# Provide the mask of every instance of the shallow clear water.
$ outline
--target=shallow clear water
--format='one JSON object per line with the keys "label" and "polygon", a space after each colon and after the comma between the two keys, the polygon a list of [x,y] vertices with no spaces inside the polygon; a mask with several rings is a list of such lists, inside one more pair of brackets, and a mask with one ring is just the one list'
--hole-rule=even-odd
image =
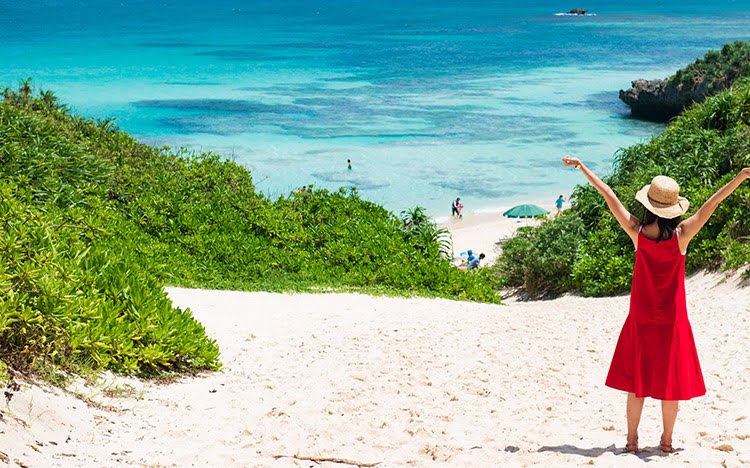
{"label": "shallow clear water", "polygon": [[[0,83],[15,85],[20,78],[32,77],[35,85],[52,89],[77,112],[98,118],[116,116],[120,127],[149,143],[219,152],[252,169],[258,189],[271,196],[283,195],[303,185],[329,188],[356,185],[362,196],[397,211],[420,204],[436,217],[447,214],[450,201],[459,195],[469,211],[496,209],[529,200],[553,200],[561,193],[567,196],[581,175],[562,167],[558,159],[566,152],[582,157],[600,172],[607,172],[616,149],[647,139],[664,127],[628,118],[628,108],[617,100],[617,92],[636,78],[663,78],[705,52],[732,40],[750,40],[750,4],[738,1],[594,1],[582,6],[547,0],[524,6],[512,1],[295,1],[251,2],[233,1],[89,2],[70,0],[44,1],[24,6],[0,0],[3,9],[0,15]],[[587,7],[596,15],[581,17],[554,15],[577,6]],[[346,159],[352,159],[353,171],[346,170]]]}

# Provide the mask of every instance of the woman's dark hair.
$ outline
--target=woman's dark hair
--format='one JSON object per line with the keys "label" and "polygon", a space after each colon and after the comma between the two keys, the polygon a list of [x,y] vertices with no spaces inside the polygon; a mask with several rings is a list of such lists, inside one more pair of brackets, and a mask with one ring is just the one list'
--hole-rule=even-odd
{"label": "woman's dark hair", "polygon": [[644,208],[644,214],[641,221],[642,225],[649,225],[656,221],[657,221],[660,233],[656,241],[657,242],[671,239],[674,235],[675,231],[681,220],[681,217],[669,218],[671,219],[663,218]]}

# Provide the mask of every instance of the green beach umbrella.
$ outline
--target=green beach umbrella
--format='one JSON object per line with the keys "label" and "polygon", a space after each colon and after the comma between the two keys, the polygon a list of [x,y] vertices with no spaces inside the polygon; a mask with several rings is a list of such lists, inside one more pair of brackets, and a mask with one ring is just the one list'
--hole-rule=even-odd
{"label": "green beach umbrella", "polygon": [[536,205],[528,204],[522,204],[514,207],[503,213],[503,217],[504,216],[511,218],[533,218],[540,215],[547,215],[549,212]]}

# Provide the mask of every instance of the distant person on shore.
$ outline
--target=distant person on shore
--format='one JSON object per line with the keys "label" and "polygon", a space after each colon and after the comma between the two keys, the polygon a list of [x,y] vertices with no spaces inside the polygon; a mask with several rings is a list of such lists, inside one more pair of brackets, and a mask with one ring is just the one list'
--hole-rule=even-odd
{"label": "distant person on shore", "polygon": [[620,225],[632,240],[636,253],[630,300],[630,309],[616,346],[605,385],[627,392],[626,416],[627,430],[626,452],[638,452],[638,427],[646,396],[661,400],[663,428],[659,449],[667,454],[673,452],[672,437],[678,411],[679,400],[686,400],[704,395],[706,391],[687,311],[685,289],[685,255],[689,243],[705,224],[722,201],[750,177],[750,168],[745,168],[731,181],[715,193],[690,217],[681,222],[680,217],[689,209],[688,199],[679,196],[679,184],[667,176],[657,176],[634,196],[644,207],[643,217],[639,219],[626,210],[611,188],[603,182],[578,159],[564,156],[563,164],[580,169],[593,186],[603,195],[608,207]]}
{"label": "distant person on shore", "polygon": [[474,257],[470,260],[467,263],[467,268],[468,270],[472,270],[478,268],[480,265],[481,259],[482,261],[485,257],[485,253],[480,253],[479,257]]}
{"label": "distant person on shore", "polygon": [[556,216],[562,214],[563,210],[562,211],[563,205],[563,204],[565,201],[563,195],[560,195],[558,199],[557,199],[555,203],[556,203],[557,211]]}
{"label": "distant person on shore", "polygon": [[452,202],[451,208],[452,214],[452,216],[457,216],[462,217],[462,210],[463,206],[460,201],[460,198],[456,198],[456,200]]}
{"label": "distant person on shore", "polygon": [[348,170],[352,170],[352,165],[351,160],[348,159],[347,162],[348,166]]}

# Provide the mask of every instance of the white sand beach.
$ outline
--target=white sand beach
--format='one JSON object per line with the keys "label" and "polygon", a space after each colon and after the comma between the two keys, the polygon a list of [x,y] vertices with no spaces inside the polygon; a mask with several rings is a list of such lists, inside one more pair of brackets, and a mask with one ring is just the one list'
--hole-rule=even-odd
{"label": "white sand beach", "polygon": [[[375,297],[357,294],[281,294],[169,288],[169,295],[179,307],[188,307],[221,347],[223,370],[163,383],[104,375],[96,386],[79,381],[66,391],[38,382],[25,381],[4,408],[0,426],[0,466],[150,466],[331,467],[348,465],[291,458],[339,459],[382,467],[423,466],[677,466],[737,466],[750,462],[750,336],[747,332],[750,307],[750,287],[737,276],[702,273],[687,279],[688,305],[709,394],[683,404],[673,441],[679,452],[668,456],[659,452],[660,415],[657,401],[647,401],[640,436],[642,451],[639,455],[621,454],[625,439],[624,395],[603,385],[619,330],[627,313],[628,297],[585,298],[568,295],[554,300],[521,302],[510,299],[507,305],[479,304],[438,299]],[[488,252],[498,238],[513,233],[516,221],[477,215],[451,225],[455,244]]]}
{"label": "white sand beach", "polygon": [[62,390],[25,382],[9,403],[0,426],[0,457],[12,466],[215,466],[324,467],[347,466],[339,463],[303,461],[277,455],[343,459],[382,466],[646,466],[736,466],[750,462],[750,363],[748,325],[750,286],[719,274],[699,274],[688,279],[688,303],[709,394],[683,404],[675,434],[676,455],[659,454],[660,419],[657,402],[647,401],[640,437],[643,450],[639,455],[619,454],[625,440],[624,395],[603,385],[614,344],[627,311],[627,296],[594,299],[569,296],[549,301],[515,302],[502,306],[434,299],[373,297],[355,294],[282,294],[176,289],[168,290],[177,305],[189,307],[221,346],[224,370],[163,384],[118,378],[114,382],[131,393],[125,398],[79,384],[75,390],[101,405],[92,406]]}

